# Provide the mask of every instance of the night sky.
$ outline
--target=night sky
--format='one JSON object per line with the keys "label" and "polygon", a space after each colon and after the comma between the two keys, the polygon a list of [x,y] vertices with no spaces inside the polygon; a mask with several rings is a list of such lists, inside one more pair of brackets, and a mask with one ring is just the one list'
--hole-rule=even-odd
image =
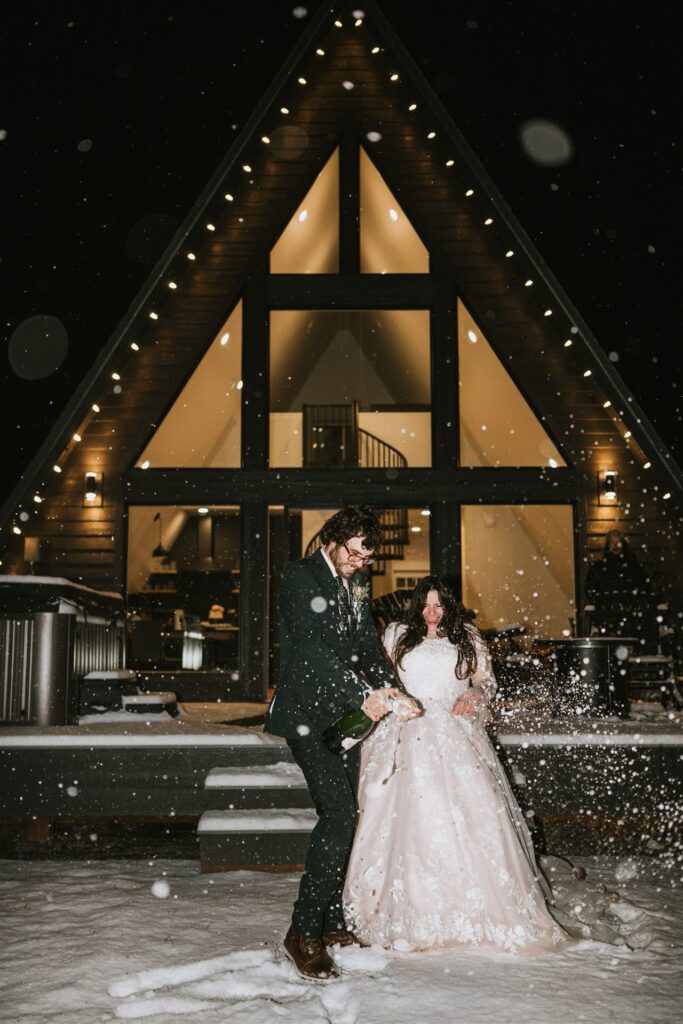
{"label": "night sky", "polygon": [[[7,100],[0,115],[0,156],[4,221],[0,244],[3,341],[0,359],[1,416],[4,462],[0,501],[4,500],[125,311],[175,229],[179,225],[320,4],[242,3],[213,0],[127,0],[80,3],[25,0],[2,24],[2,94]],[[660,4],[643,5],[634,21],[618,3],[425,0],[409,4],[383,0],[380,7],[431,83],[529,235],[662,437],[680,462],[681,386],[680,276],[680,121],[676,83],[680,44]],[[23,366],[12,353],[10,338],[28,317],[55,316],[64,326],[63,349]],[[560,167],[544,167],[529,158],[520,142],[520,126],[537,117],[559,125],[573,145],[573,157]],[[153,227],[148,243],[141,236],[141,222]],[[295,7],[308,7],[309,17],[294,17]],[[54,371],[36,381],[26,377],[50,369]]]}

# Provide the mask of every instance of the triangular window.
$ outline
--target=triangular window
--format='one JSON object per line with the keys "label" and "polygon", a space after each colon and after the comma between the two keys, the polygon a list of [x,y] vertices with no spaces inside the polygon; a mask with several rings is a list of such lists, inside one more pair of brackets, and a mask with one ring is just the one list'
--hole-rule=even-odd
{"label": "triangular window", "polygon": [[484,334],[462,302],[458,301],[459,402],[460,410],[460,464],[467,467],[526,466],[566,466],[565,462],[542,425],[486,339]]}
{"label": "triangular window", "polygon": [[136,468],[236,468],[240,466],[241,420],[242,305],[240,301],[216,336],[199,364],[185,385],[137,461]]}
{"label": "triangular window", "polygon": [[362,273],[429,273],[429,253],[392,192],[368,155],[361,146],[360,153],[360,268]]}
{"label": "triangular window", "polygon": [[339,155],[337,149],[320,172],[270,253],[270,269],[271,273],[310,274],[338,273],[339,268]]}

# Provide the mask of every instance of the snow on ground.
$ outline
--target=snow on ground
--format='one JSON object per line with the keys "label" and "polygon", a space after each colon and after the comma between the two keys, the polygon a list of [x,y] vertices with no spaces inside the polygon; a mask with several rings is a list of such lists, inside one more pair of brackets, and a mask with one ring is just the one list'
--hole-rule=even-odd
{"label": "snow on ground", "polygon": [[336,953],[342,972],[341,980],[325,984],[303,983],[279,949],[298,884],[298,875],[245,872],[200,875],[196,860],[71,862],[0,861],[0,913],[3,924],[0,1020],[21,1024],[92,1024],[138,1019],[155,1024],[185,1021],[200,1024],[310,1024],[485,1024],[606,1024],[657,1024],[678,1019],[682,996],[683,894],[680,868],[657,858],[597,858],[580,859],[590,880],[618,890],[622,899],[614,906],[630,948],[585,941],[560,954],[531,959],[469,952],[402,954],[353,948]]}

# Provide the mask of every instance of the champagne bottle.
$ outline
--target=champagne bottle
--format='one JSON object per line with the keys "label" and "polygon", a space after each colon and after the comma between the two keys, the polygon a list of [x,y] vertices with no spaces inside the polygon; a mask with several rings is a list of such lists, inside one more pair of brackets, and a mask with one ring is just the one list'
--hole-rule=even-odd
{"label": "champagne bottle", "polygon": [[376,723],[360,708],[356,708],[349,711],[325,729],[322,735],[323,741],[331,752],[335,754],[343,754],[355,745],[365,739],[372,731]]}

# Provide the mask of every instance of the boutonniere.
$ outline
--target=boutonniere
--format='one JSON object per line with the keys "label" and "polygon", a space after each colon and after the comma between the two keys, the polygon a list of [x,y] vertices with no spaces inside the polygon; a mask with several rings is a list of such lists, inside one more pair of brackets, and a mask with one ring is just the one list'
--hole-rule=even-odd
{"label": "boutonniere", "polygon": [[355,608],[359,609],[362,603],[369,593],[369,589],[368,584],[364,581],[354,580],[351,585],[351,596]]}

